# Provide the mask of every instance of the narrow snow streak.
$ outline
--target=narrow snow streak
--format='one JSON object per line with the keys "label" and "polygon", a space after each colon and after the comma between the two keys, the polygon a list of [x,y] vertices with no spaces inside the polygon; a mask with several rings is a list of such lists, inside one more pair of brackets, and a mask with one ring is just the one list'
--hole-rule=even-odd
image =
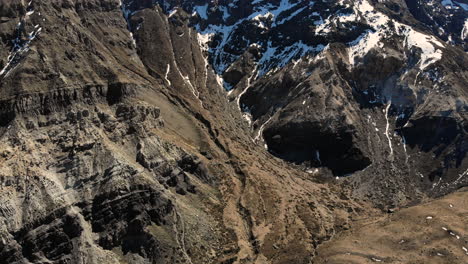
{"label": "narrow snow streak", "polygon": [[168,16],[170,18],[176,14],[178,10],[179,9],[175,9],[171,11]]}
{"label": "narrow snow streak", "polygon": [[388,140],[389,145],[390,149],[390,157],[394,156],[393,155],[393,151],[392,142],[389,133],[390,124],[389,121],[389,111],[392,103],[390,101],[387,106],[385,110],[386,126],[386,130],[385,134]]}
{"label": "narrow snow streak", "polygon": [[169,85],[170,86],[172,85],[169,79],[168,80],[168,75],[170,72],[170,62],[169,64],[168,62],[167,67],[165,75],[165,79]]}
{"label": "narrow snow streak", "polygon": [[319,150],[317,150],[315,151],[316,159],[319,163],[320,164],[322,164],[320,157],[320,153]]}
{"label": "narrow snow streak", "polygon": [[458,184],[459,182],[463,177],[468,175],[468,168],[466,171],[459,175],[459,176],[455,182],[454,183],[454,184]]}
{"label": "narrow snow streak", "polygon": [[258,132],[256,137],[254,139],[255,142],[259,141],[262,136],[265,126],[270,123],[273,117],[273,114],[266,122],[262,124]]}
{"label": "narrow snow streak", "polygon": [[[256,76],[258,66],[257,64],[254,70],[253,69],[252,75],[248,78],[247,82],[246,87],[238,96],[236,100],[237,105],[240,111],[243,112],[242,106],[240,101],[242,96],[248,91],[251,86],[252,79],[257,77]],[[252,120],[250,114],[244,112],[243,115],[243,116],[248,122],[250,126],[252,122]]]}
{"label": "narrow snow streak", "polygon": [[[200,98],[199,99],[200,94],[193,85],[190,80],[189,75],[185,76],[182,73],[178,65],[177,59],[175,55],[174,48],[174,46],[171,38],[169,36],[170,43],[172,48],[171,51],[175,66],[176,69],[181,78],[183,79],[186,84],[190,89],[194,96],[199,102],[202,108],[204,107],[203,104],[203,103]],[[168,22],[169,24],[169,22],[166,16],[166,26],[169,33]],[[189,30],[189,35],[190,33],[190,28]]]}
{"label": "narrow snow streak", "polygon": [[464,26],[461,32],[461,38],[462,40],[468,37],[468,18],[467,18],[464,23]]}
{"label": "narrow snow streak", "polygon": [[207,88],[208,82],[208,77],[209,63],[207,58],[205,57],[204,52],[207,52],[208,48],[207,47],[207,42],[206,38],[202,38],[204,37],[199,33],[196,33],[197,40],[199,45],[198,44],[200,51],[201,55],[204,62],[205,77],[204,80],[204,87]]}
{"label": "narrow snow streak", "polygon": [[[42,29],[39,25],[35,25],[33,31],[28,34],[26,42],[22,42],[21,37],[21,28],[26,20],[34,13],[34,10],[31,10],[26,13],[26,15],[22,17],[17,25],[16,31],[17,37],[12,42],[13,46],[7,58],[7,62],[5,66],[0,71],[0,79],[4,78],[18,65],[20,61],[26,54],[30,49],[30,43],[41,33]],[[28,7],[30,7],[33,1],[28,2]]]}
{"label": "narrow snow streak", "polygon": [[406,139],[405,137],[402,133],[402,143],[405,154],[405,163],[407,164],[409,159],[408,152],[407,154]]}
{"label": "narrow snow streak", "polygon": [[200,104],[203,108],[203,104],[199,97],[200,95],[200,94],[195,88],[192,84],[190,79],[188,75],[186,76],[183,75],[178,67],[176,67],[177,70],[179,74],[186,84],[190,89],[195,98],[199,101]]}
{"label": "narrow snow streak", "polygon": [[438,181],[434,183],[433,182],[432,189],[433,189],[439,185],[440,185],[441,181],[442,183],[442,178],[440,177]]}
{"label": "narrow snow streak", "polygon": [[198,99],[199,99],[199,95],[200,95],[198,91],[196,90],[191,81],[188,75],[186,76],[182,76],[185,81],[189,86],[191,89],[194,96]]}
{"label": "narrow snow streak", "polygon": [[[127,24],[127,28],[129,32],[130,38],[132,39],[132,43],[135,48],[137,46],[135,38],[131,29],[130,23],[129,21],[130,17],[136,13],[137,11],[132,12],[131,10],[126,7],[128,6],[121,1],[123,0],[119,0],[119,6],[122,12],[124,18]],[[134,2],[130,2],[129,5],[130,5]],[[140,24],[139,26],[141,26]]]}

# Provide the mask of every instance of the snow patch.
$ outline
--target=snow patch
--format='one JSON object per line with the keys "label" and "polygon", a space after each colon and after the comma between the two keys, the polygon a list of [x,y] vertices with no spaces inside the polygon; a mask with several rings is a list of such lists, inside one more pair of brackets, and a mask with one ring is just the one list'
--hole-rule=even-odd
{"label": "snow patch", "polygon": [[[374,7],[366,0],[360,0],[353,9],[356,15],[360,14],[373,29],[374,30],[368,30],[355,41],[348,43],[349,47],[349,61],[351,65],[356,65],[356,58],[362,58],[372,49],[377,47],[382,48],[384,47],[384,41],[395,34],[405,37],[404,45],[407,49],[418,48],[421,50],[420,59],[418,65],[421,70],[423,70],[429,66],[442,58],[442,49],[444,46],[437,38],[419,32],[407,25],[398,22],[379,12],[375,11]],[[389,24],[393,24],[395,31],[390,30]]]}
{"label": "snow patch", "polygon": [[464,26],[461,33],[461,39],[463,40],[467,38],[468,36],[468,18],[467,18],[464,23]]}
{"label": "snow patch", "polygon": [[435,45],[440,46],[438,47],[443,47],[443,44],[436,39],[435,37],[426,35],[422,33],[418,32],[414,30],[409,27],[403,27],[403,31],[406,36],[405,43],[406,47],[417,47],[421,49],[421,58],[419,62],[420,69],[423,70],[433,63],[441,59],[442,57],[442,53],[441,49],[436,48]]}
{"label": "snow patch", "polygon": [[381,37],[379,32],[372,32],[371,30],[367,30],[366,32],[357,39],[355,41],[348,43],[350,45],[349,52],[349,61],[351,65],[356,65],[356,58],[361,58],[368,54],[370,50],[377,46],[377,44],[381,43]]}
{"label": "snow patch", "polygon": [[[278,4],[268,3],[255,6],[253,12],[246,17],[237,21],[233,24],[229,25],[217,24],[210,24],[202,30],[199,24],[195,27],[204,40],[203,42],[208,43],[215,35],[218,43],[216,48],[207,49],[211,55],[213,68],[217,74],[221,74],[240,56],[226,52],[225,47],[230,45],[236,36],[235,32],[246,22],[250,21],[262,29],[268,30],[279,25],[283,24],[292,19],[308,7],[312,6],[315,2],[311,1],[305,6],[298,8],[300,2],[288,0],[281,0]],[[262,76],[272,69],[283,67],[292,60],[311,52],[321,51],[324,47],[323,45],[312,47],[300,42],[285,48],[274,46],[271,41],[265,41],[259,40],[258,43],[249,43],[247,40],[247,47],[257,44],[262,54],[262,56],[258,64],[262,66],[258,69],[258,76]],[[194,11],[204,20],[208,19],[208,4],[201,6],[195,6]],[[229,12],[223,9],[223,20],[228,18]],[[286,16],[281,16],[286,12],[291,12]],[[252,2],[253,6],[256,2]]]}
{"label": "snow patch", "polygon": [[[35,25],[34,29],[27,36],[27,41],[22,40],[21,36],[22,28],[24,24],[24,21],[28,19],[30,15],[34,14],[34,10],[31,10],[26,13],[26,15],[22,17],[17,25],[16,30],[17,37],[12,41],[13,46],[7,58],[7,62],[5,66],[0,71],[0,79],[5,78],[20,62],[27,54],[29,51],[31,42],[41,33],[42,29],[39,24]],[[33,1],[28,2],[28,9],[32,5]]]}

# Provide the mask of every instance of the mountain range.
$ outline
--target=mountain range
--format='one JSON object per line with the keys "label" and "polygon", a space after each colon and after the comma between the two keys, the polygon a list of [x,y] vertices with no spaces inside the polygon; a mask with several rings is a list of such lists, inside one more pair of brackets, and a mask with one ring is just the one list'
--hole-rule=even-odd
{"label": "mountain range", "polygon": [[0,263],[259,263],[465,263],[468,259],[468,187],[468,0],[212,0],[0,0],[0,223]]}

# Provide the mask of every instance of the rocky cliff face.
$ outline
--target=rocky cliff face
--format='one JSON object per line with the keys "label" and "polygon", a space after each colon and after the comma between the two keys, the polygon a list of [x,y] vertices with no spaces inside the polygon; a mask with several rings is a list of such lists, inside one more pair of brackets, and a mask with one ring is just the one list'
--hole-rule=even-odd
{"label": "rocky cliff face", "polygon": [[[385,182],[389,177],[405,183],[397,188],[406,189],[410,181],[412,186],[406,192],[412,193],[415,188],[431,195],[441,195],[464,185],[462,175],[466,174],[466,112],[467,57],[463,50],[465,43],[464,24],[467,16],[466,3],[454,1],[432,1],[419,5],[415,2],[391,1],[242,1],[227,2],[217,1],[209,4],[187,1],[179,5],[191,14],[191,22],[198,31],[200,41],[206,48],[215,71],[223,77],[223,85],[228,92],[228,97],[238,105],[251,125],[255,141],[264,141],[269,151],[280,158],[303,165],[308,168],[323,168],[338,177],[353,175],[352,180]],[[178,11],[176,3],[170,1],[161,3],[173,17]],[[397,201],[402,193],[389,193],[385,184],[378,188]],[[425,165],[428,158],[438,164]],[[441,23],[441,15],[451,18]],[[371,190],[362,190],[367,193],[376,191],[373,185]]]}
{"label": "rocky cliff face", "polygon": [[[432,1],[417,6],[405,1],[183,1],[52,0],[40,1],[2,0],[0,8],[0,262],[11,263],[323,263],[340,256],[326,241],[346,241],[348,229],[369,233],[357,224],[364,219],[380,221],[382,211],[420,202],[457,190],[467,184],[467,66],[465,26],[465,1]],[[437,252],[403,255],[393,258],[374,251],[367,243],[360,249],[349,249],[359,263],[385,259],[403,262],[433,260]],[[459,242],[447,234],[448,261],[463,263],[466,254]],[[463,210],[445,211],[456,216],[453,223],[436,223],[451,226],[463,241]],[[464,191],[449,202],[463,208]],[[403,222],[404,217],[395,217],[391,223],[418,226],[418,222]],[[441,205],[430,202],[420,215]]]}

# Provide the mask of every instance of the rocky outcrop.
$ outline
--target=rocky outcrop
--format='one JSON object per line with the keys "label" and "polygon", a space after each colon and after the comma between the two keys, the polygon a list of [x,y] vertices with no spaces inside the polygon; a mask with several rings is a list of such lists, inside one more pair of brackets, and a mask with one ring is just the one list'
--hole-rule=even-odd
{"label": "rocky outcrop", "polygon": [[125,256],[129,253],[137,254],[154,262],[162,262],[165,256],[171,255],[171,250],[165,247],[164,242],[160,242],[153,236],[149,232],[147,228],[153,225],[162,226],[170,226],[173,218],[174,208],[170,200],[163,197],[161,193],[146,186],[136,186],[129,190],[121,190],[111,193],[100,194],[94,198],[90,204],[79,204],[83,209],[83,215],[85,219],[90,222],[93,233],[99,234],[98,244],[104,249],[111,250],[117,247],[121,247],[122,252]]}
{"label": "rocky outcrop", "polygon": [[61,208],[43,218],[29,225],[24,227],[13,234],[14,241],[4,241],[1,246],[1,255],[3,260],[9,263],[22,263],[28,261],[33,263],[41,261],[42,257],[58,263],[65,263],[72,260],[74,246],[73,241],[83,233],[83,229],[77,216],[68,214],[66,208]]}

